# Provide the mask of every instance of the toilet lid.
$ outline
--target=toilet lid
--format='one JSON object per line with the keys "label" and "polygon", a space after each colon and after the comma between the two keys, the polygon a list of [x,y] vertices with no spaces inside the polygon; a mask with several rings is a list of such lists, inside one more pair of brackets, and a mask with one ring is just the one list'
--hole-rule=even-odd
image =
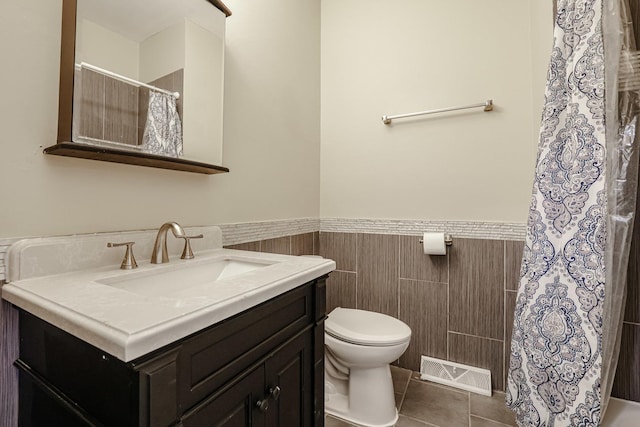
{"label": "toilet lid", "polygon": [[411,335],[411,330],[406,324],[399,320],[387,315],[379,313],[355,309],[342,308],[338,307],[331,312],[325,322],[325,331],[336,338],[348,342],[355,344],[377,346],[389,346],[399,344],[408,340]]}

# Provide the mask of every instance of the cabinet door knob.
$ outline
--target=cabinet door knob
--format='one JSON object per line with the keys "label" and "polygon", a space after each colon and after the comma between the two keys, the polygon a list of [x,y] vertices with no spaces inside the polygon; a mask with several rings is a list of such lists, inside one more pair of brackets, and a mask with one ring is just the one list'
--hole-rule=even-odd
{"label": "cabinet door knob", "polygon": [[265,412],[268,410],[269,404],[267,399],[262,399],[264,400],[259,400],[256,402],[256,406],[261,412]]}
{"label": "cabinet door knob", "polygon": [[270,395],[274,400],[278,400],[279,396],[280,396],[281,390],[279,386],[274,386],[276,387],[270,387],[268,391],[268,392]]}

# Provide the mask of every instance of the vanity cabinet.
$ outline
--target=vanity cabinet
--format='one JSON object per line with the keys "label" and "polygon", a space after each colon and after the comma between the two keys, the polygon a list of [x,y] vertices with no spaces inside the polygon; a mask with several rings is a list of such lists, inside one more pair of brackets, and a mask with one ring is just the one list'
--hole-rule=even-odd
{"label": "vanity cabinet", "polygon": [[324,402],[323,392],[324,358],[325,276],[283,294],[133,361],[124,362],[38,318],[25,311],[20,310],[20,357],[15,363],[20,372],[20,395],[19,414],[21,427],[84,426],[183,426],[188,427],[211,426],[323,426]]}

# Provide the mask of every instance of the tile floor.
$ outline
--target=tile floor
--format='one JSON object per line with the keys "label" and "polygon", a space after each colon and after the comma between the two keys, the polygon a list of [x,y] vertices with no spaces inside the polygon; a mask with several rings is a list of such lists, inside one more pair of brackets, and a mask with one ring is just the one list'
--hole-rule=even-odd
{"label": "tile floor", "polygon": [[[513,414],[504,404],[505,394],[494,391],[492,398],[446,386],[419,380],[419,374],[408,370],[391,366],[397,405],[400,416],[396,427],[493,427],[516,426]],[[352,427],[353,425],[327,415],[324,427]]]}

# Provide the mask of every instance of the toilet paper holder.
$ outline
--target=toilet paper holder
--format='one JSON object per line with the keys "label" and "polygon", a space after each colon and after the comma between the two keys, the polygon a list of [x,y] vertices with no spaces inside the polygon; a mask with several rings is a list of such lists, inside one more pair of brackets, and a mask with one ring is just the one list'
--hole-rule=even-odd
{"label": "toilet paper holder", "polygon": [[[453,239],[451,234],[445,234],[444,237],[444,241],[446,246],[451,246],[453,242]],[[419,239],[419,244],[423,244],[423,239]]]}

